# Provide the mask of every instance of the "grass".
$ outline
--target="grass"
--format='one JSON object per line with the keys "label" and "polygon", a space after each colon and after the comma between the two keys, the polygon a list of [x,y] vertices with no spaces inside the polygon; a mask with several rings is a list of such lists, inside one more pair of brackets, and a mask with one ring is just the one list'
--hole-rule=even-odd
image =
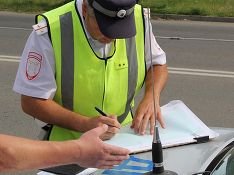
{"label": "grass", "polygon": [[[140,0],[139,2],[145,7],[150,7],[152,12],[162,14],[170,14],[191,15],[214,16],[225,17],[234,17],[234,0]],[[30,13],[33,12],[42,12],[47,11],[54,8],[63,5],[70,0],[0,0],[0,10],[3,11],[26,12]]]}
{"label": "grass", "polygon": [[0,10],[3,11],[23,12],[30,12],[28,13],[35,12],[42,12],[47,11],[62,5],[70,1],[68,0],[0,0]]}
{"label": "grass", "polygon": [[151,11],[156,13],[163,14],[169,14],[190,15],[197,15],[208,16],[229,17],[234,17],[234,0],[140,0],[140,2],[143,6],[147,7],[151,7]]}

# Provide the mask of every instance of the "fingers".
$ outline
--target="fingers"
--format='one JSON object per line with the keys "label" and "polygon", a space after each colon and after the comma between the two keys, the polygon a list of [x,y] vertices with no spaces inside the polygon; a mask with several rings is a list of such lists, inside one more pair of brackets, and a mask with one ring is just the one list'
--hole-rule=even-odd
{"label": "fingers", "polygon": [[108,140],[112,138],[117,132],[118,134],[119,129],[115,127],[112,127],[108,126],[108,130],[103,134],[100,136],[100,139],[103,140]]}
{"label": "fingers", "polygon": [[147,127],[148,125],[149,120],[150,118],[150,114],[146,114],[141,122],[141,126],[139,132],[139,134],[144,135]]}
{"label": "fingers", "polygon": [[141,110],[137,110],[136,115],[134,118],[131,128],[133,128],[136,134],[137,133],[143,135],[145,134],[148,124],[149,120],[151,117],[151,112],[146,111],[142,112],[139,111]]}
{"label": "fingers", "polygon": [[118,133],[118,132],[120,129],[116,127],[108,126],[108,128],[107,132],[110,133],[114,134]]}
{"label": "fingers", "polygon": [[131,128],[133,128],[135,132],[135,133],[139,133],[139,129],[141,124],[142,119],[144,116],[144,114],[137,112],[135,118],[134,116],[133,122]]}
{"label": "fingers", "polygon": [[106,132],[105,134],[104,132],[104,134],[100,136],[100,139],[104,141],[105,140],[109,140],[116,134]]}
{"label": "fingers", "polygon": [[105,161],[100,162],[99,165],[96,166],[103,166],[101,167],[105,166],[112,167],[116,165],[118,165],[125,160],[126,160],[126,156],[125,158],[119,158],[118,160],[114,160],[111,158],[110,157],[108,161],[108,157]]}
{"label": "fingers", "polygon": [[109,145],[110,144],[105,144],[105,148],[106,152],[110,153],[112,155],[118,156],[116,155],[121,156],[128,156],[130,153],[131,152],[127,149],[115,146]]}
{"label": "fingers", "polygon": [[104,123],[102,124],[107,124],[109,126],[115,127],[120,129],[121,127],[121,125],[118,121],[116,116],[100,116],[99,118],[100,122]]}
{"label": "fingers", "polygon": [[161,112],[158,113],[158,118],[157,119],[159,122],[162,128],[165,128],[165,125]]}
{"label": "fingers", "polygon": [[150,120],[150,134],[153,135],[154,131],[155,122],[155,118],[153,117],[151,117]]}
{"label": "fingers", "polygon": [[128,159],[130,157],[128,156],[121,156],[109,155],[105,158],[105,162],[106,161],[111,163],[107,165],[116,165],[123,161]]}
{"label": "fingers", "polygon": [[105,133],[100,136],[101,139],[104,140],[108,140],[112,138],[116,133],[118,133],[119,130],[121,126],[119,122],[117,121],[117,117],[115,116],[107,116],[109,117],[104,116],[100,116],[99,119],[100,122],[105,124],[108,125],[108,129]]}
{"label": "fingers", "polygon": [[98,167],[96,168],[104,169],[108,169],[112,168],[116,165],[118,165],[125,160],[126,160],[130,157],[128,156],[122,156],[108,155],[107,157],[106,155],[103,161],[99,161],[99,162],[96,166]]}
{"label": "fingers", "polygon": [[118,133],[119,129],[119,128],[108,126],[108,130],[100,137],[102,140],[107,140],[111,139],[114,135]]}
{"label": "fingers", "polygon": [[90,132],[92,132],[92,135],[95,135],[93,136],[98,137],[105,133],[108,129],[108,126],[104,124],[105,125],[100,126],[89,131]]}
{"label": "fingers", "polygon": [[99,164],[97,166],[98,168],[103,169],[109,169],[114,167],[114,165],[118,165],[119,164],[123,161],[129,158],[129,155],[130,151],[126,149],[114,146],[107,144],[105,144],[104,153],[103,157],[102,155],[101,157],[102,161],[99,161]]}
{"label": "fingers", "polygon": [[[150,117],[150,114],[146,114],[143,118],[138,125],[140,126],[139,131],[138,133],[142,135],[144,135],[147,129],[148,124],[149,122],[150,128],[150,134],[152,135],[154,132],[154,128],[156,123],[154,122],[156,122],[155,119],[154,115],[153,113]],[[157,119],[160,124],[162,128],[165,128],[165,125],[162,115],[158,115],[158,118]],[[135,127],[137,126],[136,124]],[[136,128],[135,130],[137,130]]]}
{"label": "fingers", "polygon": [[[150,134],[153,134],[154,130],[155,122],[155,117],[154,112],[152,106],[150,109],[149,105],[147,108],[147,105],[143,105],[138,107],[137,111],[132,123],[131,128],[134,129],[135,133],[137,133],[142,135],[146,134],[145,133],[149,122],[150,128]],[[165,128],[165,124],[162,116],[160,107],[158,104],[157,109],[157,119],[160,124],[162,128]],[[145,107],[142,107],[143,106]]]}
{"label": "fingers", "polygon": [[99,166],[98,164],[96,168],[103,169],[110,169],[114,168],[114,166],[118,165],[124,161],[125,160],[122,160],[118,161],[104,161],[100,163],[99,162]]}

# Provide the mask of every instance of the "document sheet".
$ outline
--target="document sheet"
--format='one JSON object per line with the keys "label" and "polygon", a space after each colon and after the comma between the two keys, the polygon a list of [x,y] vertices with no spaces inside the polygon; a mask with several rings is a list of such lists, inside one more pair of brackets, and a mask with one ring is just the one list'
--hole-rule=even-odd
{"label": "document sheet", "polygon": [[[218,134],[209,128],[181,101],[179,100],[174,100],[165,105],[161,107],[161,110],[166,126],[165,130],[159,126],[159,133],[163,148],[176,146],[196,142],[195,138],[197,138],[205,136],[209,136],[209,139],[212,139],[218,136]],[[136,135],[129,125],[125,127],[121,128],[119,133],[114,136],[111,140],[105,141],[107,143],[129,149],[132,153],[146,151],[151,150],[152,144],[153,136],[149,134],[149,131],[147,131],[146,135],[142,136],[140,135]]]}

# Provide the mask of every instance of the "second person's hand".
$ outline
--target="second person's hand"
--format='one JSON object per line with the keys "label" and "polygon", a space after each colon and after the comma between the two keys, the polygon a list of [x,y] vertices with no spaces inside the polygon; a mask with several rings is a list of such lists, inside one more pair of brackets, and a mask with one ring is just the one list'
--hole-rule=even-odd
{"label": "second person's hand", "polygon": [[77,158],[78,162],[77,162],[80,166],[87,167],[93,167],[97,168],[106,169],[113,168],[114,165],[118,165],[119,164],[126,159],[128,159],[130,151],[126,149],[106,144],[100,140],[100,135],[103,135],[103,133],[107,132],[107,125],[103,125],[97,128],[91,130],[83,134],[79,140],[73,142],[77,143],[77,144],[80,149],[80,153]]}

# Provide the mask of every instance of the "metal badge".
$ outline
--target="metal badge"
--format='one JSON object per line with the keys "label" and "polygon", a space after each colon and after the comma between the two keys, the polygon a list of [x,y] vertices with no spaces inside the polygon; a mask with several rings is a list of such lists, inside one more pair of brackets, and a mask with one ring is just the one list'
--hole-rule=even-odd
{"label": "metal badge", "polygon": [[127,12],[125,11],[127,10],[122,10],[124,9],[120,10],[117,12],[117,16],[120,18],[121,18],[125,17]]}

